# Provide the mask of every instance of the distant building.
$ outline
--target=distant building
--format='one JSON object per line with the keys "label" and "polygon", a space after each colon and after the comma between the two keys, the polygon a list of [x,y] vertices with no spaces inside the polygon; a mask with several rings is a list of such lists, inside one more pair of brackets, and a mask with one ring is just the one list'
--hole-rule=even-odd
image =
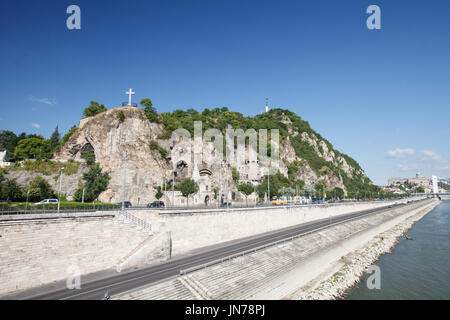
{"label": "distant building", "polygon": [[387,187],[383,188],[384,191],[394,194],[405,194],[406,192],[402,190],[398,187]]}
{"label": "distant building", "polygon": [[390,178],[388,181],[388,185],[391,186],[403,186],[414,185],[418,187],[422,187],[426,193],[431,193],[433,188],[432,187],[432,178],[428,178],[424,177],[419,173],[417,173],[415,178]]}
{"label": "distant building", "polygon": [[0,168],[7,167],[14,165],[14,163],[12,162],[6,162],[5,159],[7,153],[6,149],[5,151],[0,151]]}

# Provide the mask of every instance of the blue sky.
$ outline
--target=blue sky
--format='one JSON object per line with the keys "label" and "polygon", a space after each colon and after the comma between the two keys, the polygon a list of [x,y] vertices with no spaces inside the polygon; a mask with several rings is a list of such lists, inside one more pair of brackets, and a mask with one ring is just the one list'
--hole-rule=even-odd
{"label": "blue sky", "polygon": [[[38,1],[6,0],[0,4],[0,75],[1,101],[0,128],[16,132],[41,133],[48,138],[57,124],[62,134],[79,121],[83,109],[94,99],[111,109],[128,100],[124,92],[130,87],[135,90],[134,102],[149,96],[160,112],[193,107],[199,109],[226,106],[245,115],[254,115],[264,111],[264,98],[269,97],[271,106],[288,108],[298,114],[339,150],[355,158],[375,183],[384,185],[390,176],[412,176],[418,171],[427,176],[434,174],[450,178],[450,1],[323,1],[206,0],[190,1],[82,1],[42,0]],[[71,3],[81,7],[81,30],[67,30],[66,25],[66,9]],[[381,30],[369,30],[366,26],[366,9],[371,3],[381,7]]]}

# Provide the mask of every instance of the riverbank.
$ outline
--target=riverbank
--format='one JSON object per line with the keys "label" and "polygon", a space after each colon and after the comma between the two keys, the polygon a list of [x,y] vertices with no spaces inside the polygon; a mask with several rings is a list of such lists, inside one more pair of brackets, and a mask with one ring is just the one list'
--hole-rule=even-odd
{"label": "riverbank", "polygon": [[299,290],[289,296],[290,299],[323,300],[339,299],[345,296],[346,292],[356,285],[368,270],[382,255],[390,253],[398,242],[399,237],[404,236],[412,226],[435,208],[441,201],[435,200],[428,205],[422,208],[403,215],[385,223],[370,231],[348,240],[342,244],[342,248],[348,248],[358,242],[362,245],[342,256],[339,260],[332,264],[320,275]]}
{"label": "riverbank", "polygon": [[216,300],[229,299],[238,300],[261,299],[296,299],[305,288],[311,285],[311,280],[316,279],[331,267],[340,267],[341,258],[365,245],[376,236],[405,220],[409,214],[416,214],[423,210],[427,211],[439,201],[436,200],[427,200],[393,207],[368,216],[332,226],[283,243],[198,270],[188,274],[169,279],[160,283],[133,290],[113,297],[113,299],[211,299]]}

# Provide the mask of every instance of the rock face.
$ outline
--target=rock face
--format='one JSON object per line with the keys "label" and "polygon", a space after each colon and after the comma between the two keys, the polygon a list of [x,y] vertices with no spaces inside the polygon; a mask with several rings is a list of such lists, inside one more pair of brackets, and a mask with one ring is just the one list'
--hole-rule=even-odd
{"label": "rock face", "polygon": [[[32,172],[24,170],[8,170],[5,176],[7,179],[16,180],[17,183],[22,186],[26,186],[32,180],[36,177],[39,176],[46,180],[54,191],[58,194],[59,190],[61,176],[58,174],[45,175],[41,173]],[[68,200],[72,200],[72,198],[75,192],[82,184],[82,175],[88,169],[84,164],[79,167],[77,173],[69,175],[63,174],[61,184],[61,190],[62,194],[66,195]]]}
{"label": "rock face", "polygon": [[[239,198],[243,198],[236,189],[237,183],[248,181],[258,184],[264,175],[264,171],[244,166],[238,167],[241,179],[236,183],[231,179],[232,167],[227,169],[219,163],[213,163],[208,166],[200,162],[195,168],[192,164],[190,153],[183,154],[184,150],[183,146],[190,146],[195,153],[193,139],[181,142],[170,139],[157,139],[164,129],[164,125],[150,122],[142,109],[134,107],[119,107],[80,121],[79,129],[74,133],[54,157],[55,160],[64,161],[71,159],[82,161],[84,152],[92,152],[103,170],[109,172],[111,177],[108,189],[100,195],[100,200],[107,202],[120,202],[122,198],[122,188],[126,152],[126,192],[125,199],[136,205],[144,205],[155,200],[156,188],[172,180],[172,168],[176,168],[178,173],[175,179],[176,183],[187,177],[192,177],[200,184],[200,192],[193,204],[207,203],[214,197],[213,188],[219,185],[225,186],[224,179],[229,176],[229,193],[234,190]],[[296,179],[304,180],[306,184],[311,186],[319,182],[324,184],[327,190],[337,187],[346,190],[342,178],[325,167],[320,170],[312,170],[307,161],[297,155],[288,137],[280,142],[280,161],[275,166],[283,175],[288,176],[288,166],[294,162],[297,169],[293,174]],[[344,157],[330,150],[324,140],[312,133],[302,132],[300,138],[312,147],[317,155],[340,169],[350,178],[356,174],[365,176],[363,170],[351,166]],[[288,118],[284,123],[293,138],[300,134]],[[150,148],[152,139],[161,148],[168,152],[164,159],[157,147]],[[212,148],[212,142],[203,142],[202,147],[204,151]],[[225,190],[220,190],[220,198],[224,197]],[[123,112],[124,118],[119,118],[119,112]],[[170,201],[167,197],[162,200]]]}
{"label": "rock face", "polygon": [[[82,156],[83,152],[94,151],[95,161],[99,163],[103,170],[109,172],[111,177],[108,189],[100,195],[100,200],[107,202],[120,202],[122,198],[123,172],[126,152],[126,200],[136,204],[145,204],[155,200],[155,192],[154,187],[161,185],[165,175],[170,178],[170,167],[168,162],[162,158],[157,150],[150,150],[150,141],[155,139],[162,132],[158,124],[149,122],[141,109],[133,107],[121,107],[81,120],[79,128],[55,156],[55,160],[65,161],[69,159],[83,161]],[[125,116],[124,121],[120,120],[118,114],[121,110]]]}

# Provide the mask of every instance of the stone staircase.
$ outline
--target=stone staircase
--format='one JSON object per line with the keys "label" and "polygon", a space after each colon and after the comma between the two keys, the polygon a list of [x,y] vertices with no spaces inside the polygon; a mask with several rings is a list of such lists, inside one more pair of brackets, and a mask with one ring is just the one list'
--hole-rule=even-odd
{"label": "stone staircase", "polygon": [[115,266],[117,272],[120,272],[125,269],[128,268],[146,265],[151,265],[160,262],[164,261],[170,258],[170,232],[164,232],[154,236],[150,236],[133,249],[125,256],[118,260]]}
{"label": "stone staircase", "polygon": [[183,297],[187,299],[227,299],[239,300],[252,299],[259,296],[261,292],[270,292],[274,290],[283,291],[284,295],[288,295],[291,291],[283,287],[285,280],[283,276],[307,261],[309,257],[327,247],[370,227],[392,218],[396,213],[392,211],[334,226],[324,231],[309,234],[299,238],[259,251],[222,262],[156,285],[141,289],[135,292],[118,295],[114,299],[169,299]]}
{"label": "stone staircase", "polygon": [[151,224],[145,220],[138,217],[130,212],[130,211],[125,210],[123,211],[119,211],[117,215],[119,219],[126,223],[130,223],[134,225],[137,229],[144,232],[148,232],[151,236],[152,232]]}

